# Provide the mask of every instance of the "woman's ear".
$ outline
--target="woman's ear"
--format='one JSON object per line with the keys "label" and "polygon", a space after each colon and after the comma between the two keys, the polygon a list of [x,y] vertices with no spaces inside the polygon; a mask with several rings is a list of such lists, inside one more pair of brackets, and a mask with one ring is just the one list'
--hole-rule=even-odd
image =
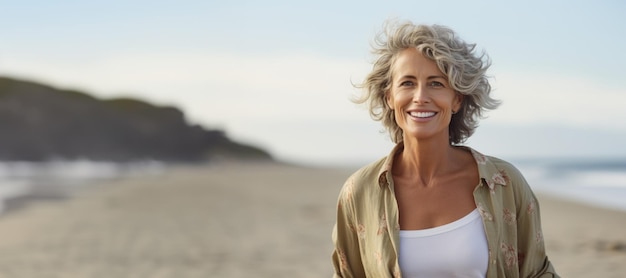
{"label": "woman's ear", "polygon": [[388,91],[385,91],[385,97],[386,103],[390,109],[391,110],[393,110],[393,102],[390,90],[386,90]]}
{"label": "woman's ear", "polygon": [[455,99],[453,103],[453,111],[457,111],[455,113],[459,111],[462,107],[463,99],[464,99],[464,95],[460,93],[456,92],[455,97]]}

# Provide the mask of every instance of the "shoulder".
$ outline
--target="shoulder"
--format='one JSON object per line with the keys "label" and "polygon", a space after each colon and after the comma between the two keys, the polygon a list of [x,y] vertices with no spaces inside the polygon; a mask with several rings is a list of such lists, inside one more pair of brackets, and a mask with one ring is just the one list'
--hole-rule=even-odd
{"label": "shoulder", "polygon": [[364,166],[353,173],[349,177],[345,182],[343,186],[340,194],[340,198],[344,200],[353,200],[356,196],[360,196],[366,191],[373,189],[379,185],[379,178],[384,169],[386,162],[387,158],[382,158]]}
{"label": "shoulder", "polygon": [[522,174],[517,167],[515,167],[512,163],[497,157],[483,154],[469,147],[463,147],[470,151],[476,162],[480,176],[487,182],[491,182],[502,185],[506,185],[510,183],[514,183],[525,182]]}
{"label": "shoulder", "polygon": [[504,187],[505,191],[510,190],[512,193],[517,207],[520,207],[528,205],[534,205],[535,201],[534,193],[533,192],[525,177],[519,169],[511,163],[505,160],[491,156],[486,156],[487,160],[491,163],[505,182],[505,186]]}
{"label": "shoulder", "polygon": [[523,175],[517,167],[511,163],[505,160],[492,156],[486,156],[487,160],[492,163],[495,169],[500,173],[506,178],[508,178],[511,183],[526,183]]}
{"label": "shoulder", "polygon": [[532,192],[523,174],[518,168],[508,161],[494,156],[484,155],[477,151],[470,148],[478,166],[480,176],[492,189],[495,184],[503,185],[505,189],[512,190],[518,195],[521,194],[525,195]]}
{"label": "shoulder", "polygon": [[370,182],[373,180],[378,181],[379,176],[384,170],[387,159],[386,157],[377,160],[363,167],[356,171],[348,178],[352,180],[356,183],[360,184],[366,182]]}

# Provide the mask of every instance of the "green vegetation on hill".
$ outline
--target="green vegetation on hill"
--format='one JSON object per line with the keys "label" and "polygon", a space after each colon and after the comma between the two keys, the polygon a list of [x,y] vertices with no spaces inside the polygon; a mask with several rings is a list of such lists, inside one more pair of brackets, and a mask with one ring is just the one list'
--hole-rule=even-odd
{"label": "green vegetation on hill", "polygon": [[259,148],[231,141],[221,130],[213,130],[187,123],[183,112],[177,108],[156,106],[142,100],[127,98],[101,100],[83,92],[72,90],[61,90],[38,83],[0,77],[0,160],[21,160],[38,161],[54,159],[83,159],[115,161],[144,160],[148,159],[166,161],[205,161],[213,159],[240,159],[271,160],[270,154]]}

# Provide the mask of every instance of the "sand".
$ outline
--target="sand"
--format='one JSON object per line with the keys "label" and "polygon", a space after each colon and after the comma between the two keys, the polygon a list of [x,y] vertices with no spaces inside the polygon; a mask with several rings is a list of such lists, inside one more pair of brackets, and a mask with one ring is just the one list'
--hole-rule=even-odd
{"label": "sand", "polygon": [[[68,200],[35,202],[0,217],[0,277],[276,277],[330,277],[332,272],[330,257],[332,246],[330,235],[334,219],[336,196],[343,182],[352,170],[311,168],[274,164],[248,164],[179,167],[168,170],[163,174],[108,182],[94,187]],[[562,277],[626,277],[626,213],[595,208],[540,195],[545,237],[549,255]]]}

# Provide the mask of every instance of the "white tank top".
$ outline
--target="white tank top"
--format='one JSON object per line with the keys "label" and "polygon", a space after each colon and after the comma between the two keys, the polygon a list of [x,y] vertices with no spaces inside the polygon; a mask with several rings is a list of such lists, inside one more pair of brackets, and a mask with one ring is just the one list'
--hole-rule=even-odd
{"label": "white tank top", "polygon": [[477,277],[485,278],[488,265],[488,246],[482,221],[479,213],[477,209],[456,221],[437,227],[420,230],[400,230],[399,263],[403,278],[424,277]]}

